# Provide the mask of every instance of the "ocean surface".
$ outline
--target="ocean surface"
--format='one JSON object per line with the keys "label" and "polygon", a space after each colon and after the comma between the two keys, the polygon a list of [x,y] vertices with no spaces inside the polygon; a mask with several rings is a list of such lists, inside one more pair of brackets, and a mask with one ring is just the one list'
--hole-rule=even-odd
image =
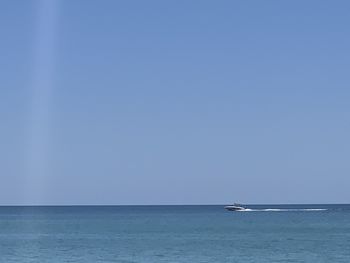
{"label": "ocean surface", "polygon": [[252,211],[240,212],[225,211],[222,206],[82,206],[60,207],[0,207],[0,262],[85,262],[194,262],[276,262],[350,262],[350,205],[254,205],[248,206]]}

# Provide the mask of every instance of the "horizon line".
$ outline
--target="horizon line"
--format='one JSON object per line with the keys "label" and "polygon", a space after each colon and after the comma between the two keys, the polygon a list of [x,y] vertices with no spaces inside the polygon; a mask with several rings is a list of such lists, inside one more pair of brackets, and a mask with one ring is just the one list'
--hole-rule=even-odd
{"label": "horizon line", "polygon": [[[129,206],[133,206],[137,207],[142,206],[224,206],[230,204],[228,203],[225,203],[221,204],[0,204],[0,207],[76,207],[80,206],[80,207],[84,206],[86,207],[90,206],[91,207],[106,207]],[[244,205],[249,206],[253,206],[257,205],[258,206],[262,205],[266,206],[267,205],[350,205],[350,203],[243,203]]]}

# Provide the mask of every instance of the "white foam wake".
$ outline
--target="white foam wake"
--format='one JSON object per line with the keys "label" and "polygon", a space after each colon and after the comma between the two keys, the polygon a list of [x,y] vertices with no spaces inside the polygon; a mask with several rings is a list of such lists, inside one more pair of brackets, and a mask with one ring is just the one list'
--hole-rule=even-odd
{"label": "white foam wake", "polygon": [[250,209],[248,208],[243,210],[239,210],[237,211],[244,212],[251,212],[249,211],[258,212],[290,212],[305,211],[325,211],[328,209],[322,208],[306,208],[300,209],[280,209],[275,208],[259,209]]}

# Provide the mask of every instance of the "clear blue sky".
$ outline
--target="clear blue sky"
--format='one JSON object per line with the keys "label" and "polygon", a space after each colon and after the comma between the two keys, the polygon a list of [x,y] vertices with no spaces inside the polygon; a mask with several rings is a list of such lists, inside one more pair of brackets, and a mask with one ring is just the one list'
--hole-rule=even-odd
{"label": "clear blue sky", "polygon": [[0,178],[0,204],[212,204],[238,201],[246,203],[350,203],[350,30],[349,1],[92,1],[21,1],[3,0],[0,4]]}

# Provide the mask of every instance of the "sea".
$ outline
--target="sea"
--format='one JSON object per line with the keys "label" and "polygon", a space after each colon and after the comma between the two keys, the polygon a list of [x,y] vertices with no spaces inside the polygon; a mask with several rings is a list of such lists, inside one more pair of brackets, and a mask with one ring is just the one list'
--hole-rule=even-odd
{"label": "sea", "polygon": [[248,262],[252,263],[277,262],[339,262],[350,263],[350,205],[319,205],[250,205],[248,211],[236,212],[226,211],[223,205],[177,206],[35,206],[0,207],[0,262],[8,263],[41,262],[85,262],[119,262],[123,263],[142,262],[184,262],[188,263],[227,262]]}

